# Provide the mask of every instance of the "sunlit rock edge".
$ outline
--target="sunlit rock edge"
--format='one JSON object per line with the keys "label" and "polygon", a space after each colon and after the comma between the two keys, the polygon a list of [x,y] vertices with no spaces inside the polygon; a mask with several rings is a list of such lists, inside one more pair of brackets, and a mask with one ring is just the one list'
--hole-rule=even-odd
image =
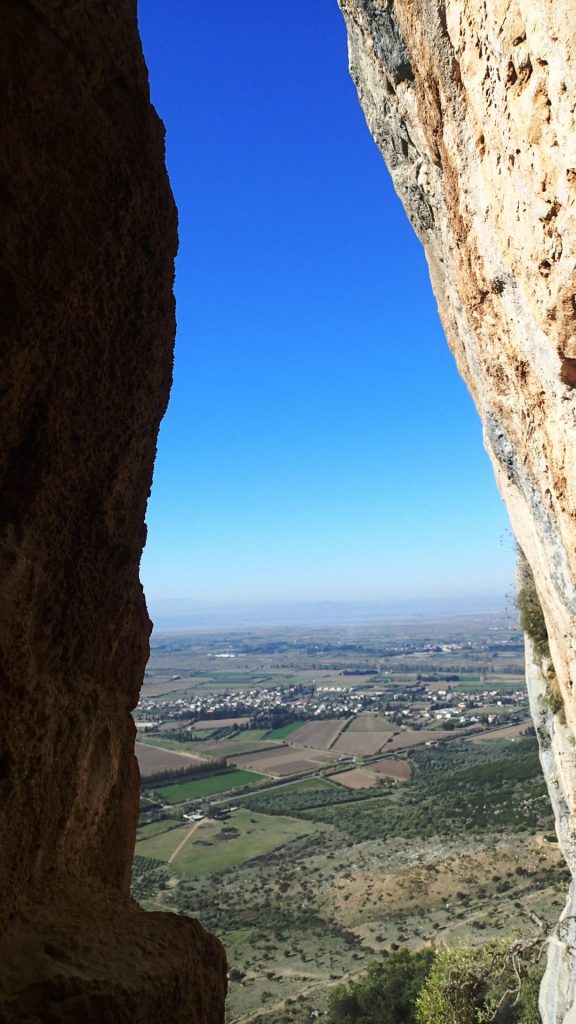
{"label": "sunlit rock edge", "polygon": [[[551,661],[540,663],[527,637],[527,676],[532,710],[539,735],[542,763],[555,812],[559,840],[572,874],[576,869],[574,734],[576,707],[572,692],[575,675],[576,549],[576,446],[574,386],[576,382],[576,274],[575,265],[576,134],[573,115],[576,102],[576,23],[568,0],[496,0],[483,6],[469,0],[338,0],[347,24],[350,68],[369,127],[385,159],[407,213],[425,248],[432,282],[447,339],[481,416],[485,442],[515,535],[531,567],[548,629]],[[551,946],[540,999],[544,1024],[576,1022],[574,886]],[[548,700],[552,678],[556,700]]]}

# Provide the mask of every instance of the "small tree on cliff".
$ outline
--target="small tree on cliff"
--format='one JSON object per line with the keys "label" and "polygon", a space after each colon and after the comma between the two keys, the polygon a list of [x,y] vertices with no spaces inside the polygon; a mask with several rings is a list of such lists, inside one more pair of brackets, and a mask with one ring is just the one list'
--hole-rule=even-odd
{"label": "small tree on cliff", "polygon": [[434,958],[434,952],[429,948],[413,953],[403,948],[392,953],[385,959],[371,964],[365,976],[357,982],[337,987],[330,996],[328,1012],[330,1024],[416,1024],[415,1009],[417,995],[424,982]]}
{"label": "small tree on cliff", "polygon": [[478,947],[462,949],[447,948],[438,951],[428,976],[416,1000],[416,1024],[541,1024],[537,1003],[538,986],[543,970],[540,960],[547,940],[539,935],[536,940],[519,940],[511,944],[505,940],[494,941]]}

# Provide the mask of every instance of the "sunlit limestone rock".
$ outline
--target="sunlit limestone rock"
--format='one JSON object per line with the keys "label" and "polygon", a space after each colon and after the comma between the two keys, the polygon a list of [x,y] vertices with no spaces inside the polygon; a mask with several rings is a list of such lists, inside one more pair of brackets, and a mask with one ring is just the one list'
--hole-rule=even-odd
{"label": "sunlit limestone rock", "polygon": [[541,1011],[544,1022],[562,1021],[569,1024],[575,1020],[576,1000],[576,976],[572,952],[576,945],[576,839],[573,810],[574,798],[573,793],[576,774],[576,749],[572,732],[567,725],[562,705],[556,693],[555,674],[550,662],[537,656],[531,639],[526,637],[526,668],[531,710],[539,742],[540,755],[555,815],[557,831],[563,852],[573,877],[566,907],[549,945],[548,964],[541,991]]}
{"label": "sunlit limestone rock", "polygon": [[217,1024],[223,1017],[226,970],[223,948],[194,921],[168,914],[145,914],[128,896],[139,792],[132,717],[147,660],[150,627],[138,574],[158,427],[170,390],[174,330],[173,263],[176,246],[176,217],[165,169],[162,125],[151,107],[133,0],[0,0],[2,128],[0,163],[0,368],[0,1021],[22,1024],[103,1024]]}
{"label": "sunlit limestone rock", "polygon": [[[572,0],[493,0],[488,5],[466,0],[339,0],[348,27],[350,67],[370,129],[384,156],[412,224],[424,244],[442,322],[461,373],[470,388],[483,423],[485,442],[515,533],[533,571],[548,630],[557,690],[556,711],[538,701],[544,670],[529,657],[528,680],[535,717],[546,711],[546,737],[541,757],[557,816],[559,837],[571,870],[576,872],[576,771],[572,744],[576,731],[576,627],[576,121],[576,22]],[[553,942],[542,993],[544,1024],[576,1022],[576,967],[572,901]]]}

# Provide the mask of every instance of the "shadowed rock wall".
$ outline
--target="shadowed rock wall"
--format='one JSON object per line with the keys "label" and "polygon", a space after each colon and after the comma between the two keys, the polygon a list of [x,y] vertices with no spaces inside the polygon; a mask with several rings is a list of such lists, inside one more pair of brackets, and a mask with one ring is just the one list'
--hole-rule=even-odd
{"label": "shadowed rock wall", "polygon": [[165,915],[143,915],[128,896],[139,793],[132,716],[148,654],[149,624],[138,573],[158,426],[169,396],[174,328],[173,263],[177,241],[175,210],[164,167],[163,128],[149,102],[147,75],[136,27],[136,4],[130,0],[1,0],[0,89],[3,126],[0,160],[0,318],[1,324],[0,447],[0,1019],[7,1021],[220,1021],[226,971],[221,946],[193,922]]}
{"label": "shadowed rock wall", "polygon": [[[371,132],[383,153],[406,211],[425,247],[441,319],[461,373],[470,388],[483,422],[485,443],[517,537],[533,571],[548,630],[553,667],[540,665],[527,644],[528,678],[533,711],[539,727],[543,766],[555,807],[559,837],[570,868],[576,873],[576,700],[573,693],[576,670],[576,136],[576,22],[572,0],[339,0],[348,28],[350,67]],[[544,1024],[576,1022],[573,895],[554,941],[542,993]],[[551,684],[556,696],[552,702],[545,699]]]}

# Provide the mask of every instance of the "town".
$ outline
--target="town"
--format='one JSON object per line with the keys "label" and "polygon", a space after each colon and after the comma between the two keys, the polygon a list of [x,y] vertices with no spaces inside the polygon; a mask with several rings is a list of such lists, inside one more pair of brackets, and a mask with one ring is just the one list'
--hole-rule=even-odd
{"label": "town", "polygon": [[211,720],[215,725],[220,720],[245,718],[241,724],[244,729],[275,728],[289,722],[352,717],[366,711],[376,712],[389,719],[392,723],[418,729],[435,721],[444,723],[443,727],[521,722],[527,715],[527,698],[525,689],[476,688],[470,692],[459,689],[459,675],[401,684],[365,684],[363,689],[341,685],[317,685],[314,680],[308,685],[266,687],[214,694],[206,694],[168,699],[142,698],[135,712],[137,727],[143,731],[160,731],[177,727],[183,730],[197,722]]}

